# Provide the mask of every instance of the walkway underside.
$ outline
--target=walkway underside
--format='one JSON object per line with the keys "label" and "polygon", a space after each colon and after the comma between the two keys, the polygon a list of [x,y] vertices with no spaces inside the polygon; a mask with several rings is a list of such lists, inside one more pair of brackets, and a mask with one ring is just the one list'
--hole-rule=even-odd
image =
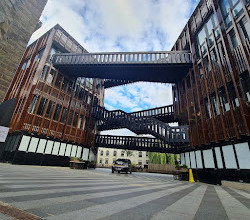
{"label": "walkway underside", "polygon": [[115,64],[104,65],[100,64],[95,65],[91,64],[87,65],[55,65],[61,72],[74,78],[79,77],[95,78],[106,79],[112,79],[123,80],[153,82],[171,83],[175,83],[186,75],[191,65],[169,64],[165,65],[165,64]]}
{"label": "walkway underside", "polygon": [[188,146],[182,145],[170,146],[168,143],[158,139],[154,138],[143,137],[127,136],[120,136],[100,135],[96,135],[95,146],[96,147],[112,148],[128,150],[146,151],[150,152],[169,153],[173,153],[175,154],[183,152],[185,148],[188,148]]}
{"label": "walkway underside", "polygon": [[174,83],[181,79],[188,71],[192,65],[190,52],[184,51],[178,51],[168,52],[164,52],[133,52],[125,53],[127,52],[119,53],[92,53],[74,54],[70,53],[66,54],[55,54],[53,60],[53,65],[66,75],[73,77],[83,77],[118,80],[143,81],[169,83]]}

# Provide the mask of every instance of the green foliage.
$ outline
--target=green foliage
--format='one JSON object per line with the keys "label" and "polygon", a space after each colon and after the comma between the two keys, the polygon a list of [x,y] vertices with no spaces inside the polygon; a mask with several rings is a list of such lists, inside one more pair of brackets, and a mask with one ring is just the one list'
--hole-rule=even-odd
{"label": "green foliage", "polygon": [[75,157],[70,157],[70,161],[81,161],[79,162],[85,161],[81,158]]}
{"label": "green foliage", "polygon": [[136,169],[136,164],[134,163],[132,163],[132,171],[134,171],[135,173]]}
{"label": "green foliage", "polygon": [[153,164],[175,164],[176,156],[172,154],[168,154],[160,153],[149,152],[148,156],[150,160],[150,163]]}
{"label": "green foliage", "polygon": [[187,168],[187,165],[183,164],[185,165],[180,165],[178,164],[174,167],[177,169],[183,168]]}
{"label": "green foliage", "polygon": [[180,169],[181,166],[178,164],[175,166],[176,169]]}
{"label": "green foliage", "polygon": [[126,150],[126,153],[128,157],[129,157],[133,156],[133,152],[129,150]]}

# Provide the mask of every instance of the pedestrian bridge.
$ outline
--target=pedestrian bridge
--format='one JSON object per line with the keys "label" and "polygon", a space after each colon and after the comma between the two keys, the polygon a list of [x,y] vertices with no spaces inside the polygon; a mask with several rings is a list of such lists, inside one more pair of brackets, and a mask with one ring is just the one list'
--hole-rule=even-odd
{"label": "pedestrian bridge", "polygon": [[171,83],[175,83],[183,77],[188,71],[190,67],[192,67],[191,53],[188,51],[161,51],[157,52],[118,52],[96,53],[80,53],[82,54],[71,53],[55,54],[53,58],[53,65],[66,75],[73,77],[83,77],[118,80],[141,81]]}
{"label": "pedestrian bridge", "polygon": [[173,145],[168,143],[165,141],[155,138],[144,137],[130,136],[126,136],[96,135],[95,140],[95,147],[113,148],[120,149],[129,150],[146,151],[150,152],[169,153],[179,153],[184,151],[189,148],[187,142],[186,145],[182,143],[177,144]]}
{"label": "pedestrian bridge", "polygon": [[116,110],[110,111],[100,106],[94,106],[92,110],[92,117],[96,118],[98,121],[97,123],[98,131],[110,130],[115,129],[126,128],[137,134],[149,134],[170,146],[183,145],[189,144],[188,126],[184,125],[180,126],[174,126],[172,127],[160,120],[169,121],[173,118],[172,113],[172,106],[164,106],[160,108],[146,110],[138,112],[131,113],[127,113],[121,110]]}

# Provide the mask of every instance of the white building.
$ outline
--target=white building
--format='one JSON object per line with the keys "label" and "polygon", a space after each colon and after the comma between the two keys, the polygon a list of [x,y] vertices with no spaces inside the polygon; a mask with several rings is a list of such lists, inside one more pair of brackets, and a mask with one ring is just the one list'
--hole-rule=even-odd
{"label": "white building", "polygon": [[132,164],[145,166],[144,165],[149,163],[148,152],[144,151],[130,151],[120,149],[106,148],[100,148],[102,147],[98,148],[97,161],[97,165],[100,166],[111,166],[115,160],[119,159],[117,158],[130,159],[132,163]]}

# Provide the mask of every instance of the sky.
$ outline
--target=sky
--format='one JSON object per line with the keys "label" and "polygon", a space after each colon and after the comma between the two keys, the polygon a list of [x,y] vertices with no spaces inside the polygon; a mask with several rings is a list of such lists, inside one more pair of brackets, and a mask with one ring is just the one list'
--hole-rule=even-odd
{"label": "sky", "polygon": [[[199,0],[48,0],[40,19],[44,25],[32,35],[30,42],[35,40],[55,25],[59,24],[85,48],[90,52],[146,51],[165,51],[171,49],[181,32],[197,4]],[[119,109],[130,112],[172,104],[172,88],[170,84],[153,83],[145,82],[139,82],[105,90],[105,107],[110,110]],[[133,133],[125,129],[113,132],[103,132],[106,134],[113,134],[132,135]]]}

